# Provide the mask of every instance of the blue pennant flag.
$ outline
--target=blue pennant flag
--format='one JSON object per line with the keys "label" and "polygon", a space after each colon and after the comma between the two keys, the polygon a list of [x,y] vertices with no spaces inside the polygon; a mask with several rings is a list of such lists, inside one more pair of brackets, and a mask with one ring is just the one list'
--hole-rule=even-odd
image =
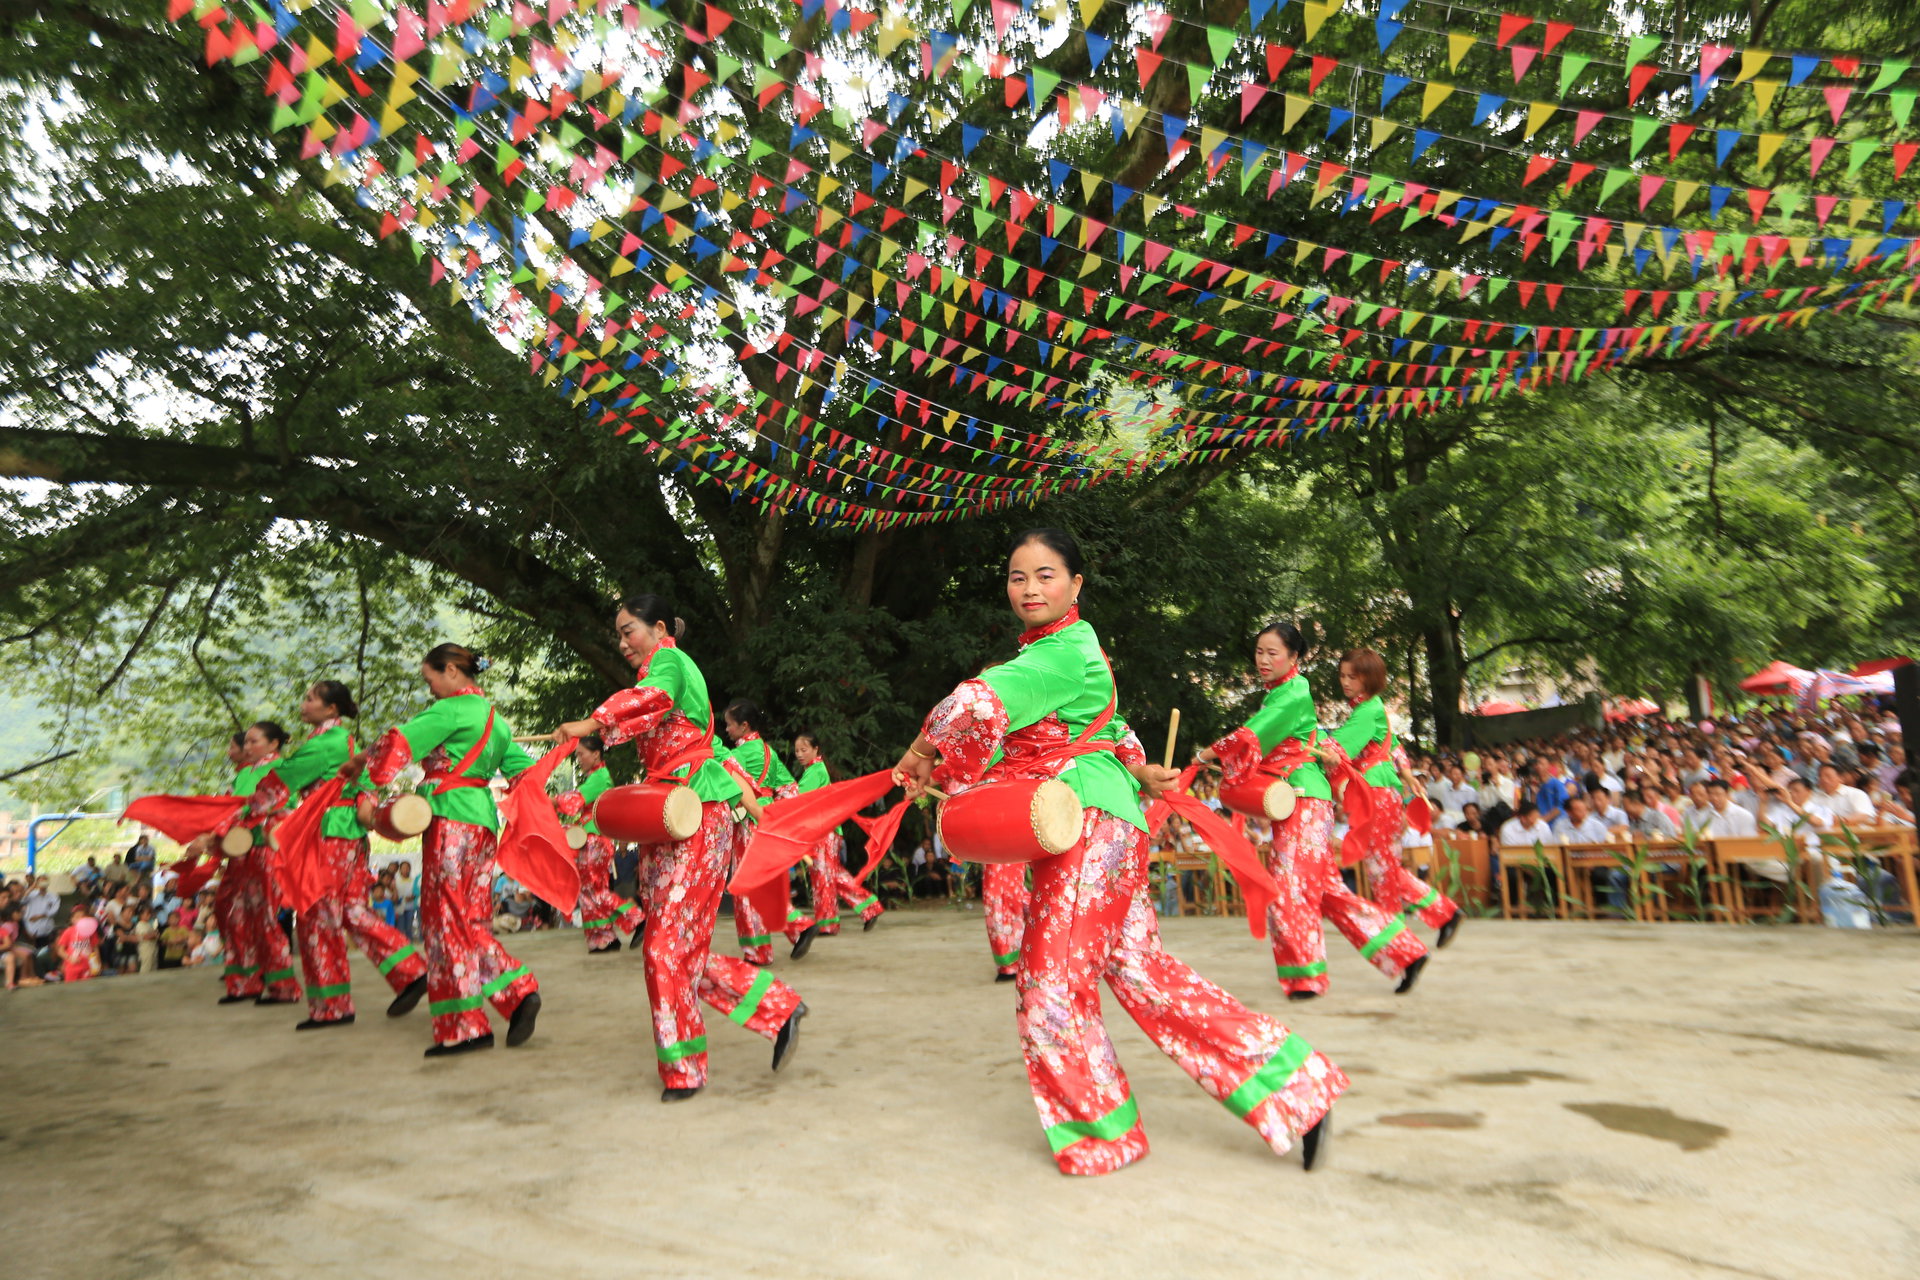
{"label": "blue pennant flag", "polygon": [[1415,129],[1414,146],[1411,158],[1416,161],[1441,136],[1440,132],[1424,129]]}
{"label": "blue pennant flag", "polygon": [[1411,78],[1383,72],[1383,80],[1379,106],[1384,109],[1402,91],[1412,82]]}
{"label": "blue pennant flag", "polygon": [[962,123],[962,149],[964,158],[970,158],[971,152],[985,135],[987,131],[981,127]]}
{"label": "blue pennant flag", "polygon": [[1084,34],[1091,70],[1097,70],[1112,46],[1112,41],[1108,38],[1089,31]]}
{"label": "blue pennant flag", "polygon": [[1066,161],[1055,158],[1050,158],[1047,163],[1053,194],[1058,195],[1063,185],[1073,171],[1073,167]]}
{"label": "blue pennant flag", "polygon": [[1376,38],[1379,51],[1384,53],[1389,49],[1404,28],[1404,24],[1385,17],[1377,17],[1375,21]]}
{"label": "blue pennant flag", "polygon": [[1479,94],[1472,122],[1476,126],[1483,124],[1495,112],[1505,105],[1507,100],[1504,96],[1489,92],[1483,92]]}

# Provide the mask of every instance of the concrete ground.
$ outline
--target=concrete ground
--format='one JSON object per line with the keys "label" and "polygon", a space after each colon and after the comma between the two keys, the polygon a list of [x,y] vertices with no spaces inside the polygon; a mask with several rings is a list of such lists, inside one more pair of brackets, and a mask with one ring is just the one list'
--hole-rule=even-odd
{"label": "concrete ground", "polygon": [[9,1277],[600,1277],[1152,1277],[1287,1275],[1354,1277],[1914,1277],[1920,1262],[1920,934],[1796,928],[1471,922],[1405,998],[1339,945],[1330,997],[1302,1007],[1281,1000],[1265,953],[1237,920],[1171,920],[1169,948],[1256,1006],[1284,1017],[1352,1074],[1327,1168],[1310,1175],[1276,1156],[1187,1080],[1109,1003],[1115,1037],[1154,1146],[1149,1159],[1106,1179],[1070,1180],[1055,1173],[1028,1096],[1014,1032],[1011,987],[993,985],[978,913],[891,913],[874,932],[822,941],[804,963],[776,962],[813,1008],[797,1058],[776,1078],[765,1042],[720,1019],[709,1021],[715,1082],[690,1104],[659,1104],[637,956],[586,957],[577,932],[519,939],[546,992],[538,1036],[525,1048],[428,1063],[425,1011],[390,1022],[373,972],[356,957],[356,989],[374,995],[352,1029],[295,1035],[300,1010],[216,1006],[215,978],[193,970],[1,995],[0,1274]]}

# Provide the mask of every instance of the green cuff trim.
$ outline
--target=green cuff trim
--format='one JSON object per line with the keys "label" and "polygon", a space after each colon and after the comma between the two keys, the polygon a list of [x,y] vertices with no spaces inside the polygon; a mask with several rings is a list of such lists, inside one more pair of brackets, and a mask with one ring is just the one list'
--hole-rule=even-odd
{"label": "green cuff trim", "polygon": [[309,986],[306,990],[307,999],[312,1000],[343,997],[350,995],[351,986],[350,982],[328,986]]}
{"label": "green cuff trim", "polygon": [[1137,1103],[1131,1097],[1104,1116],[1091,1121],[1070,1121],[1048,1126],[1045,1132],[1051,1149],[1055,1154],[1082,1140],[1091,1139],[1106,1142],[1114,1141],[1132,1130],[1138,1123]]}
{"label": "green cuff trim", "polygon": [[705,1053],[707,1046],[707,1038],[703,1035],[689,1040],[679,1042],[666,1046],[656,1048],[656,1055],[660,1063],[667,1064],[678,1062],[692,1055]]}
{"label": "green cuff trim", "polygon": [[817,922],[821,927],[838,926],[841,922],[840,916],[836,914],[832,916],[818,919]]}
{"label": "green cuff trim", "polygon": [[523,964],[510,971],[501,974],[483,985],[480,994],[482,998],[490,997],[505,989],[520,978],[531,976],[528,968]]}
{"label": "green cuff trim", "polygon": [[296,977],[294,969],[290,967],[262,974],[262,979],[264,983],[271,985],[282,982],[294,981]]}
{"label": "green cuff trim", "polygon": [[614,924],[615,917],[608,917],[603,919],[583,920],[581,927],[585,929],[608,928]]}
{"label": "green cuff trim", "polygon": [[430,1015],[436,1017],[479,1009],[484,1005],[484,996],[477,994],[439,1001],[430,1001],[429,1006]]}
{"label": "green cuff trim", "polygon": [[862,912],[873,906],[879,905],[879,901],[876,895],[869,895],[866,899],[854,905],[851,909],[855,911]]}
{"label": "green cuff trim", "polygon": [[1297,1034],[1290,1033],[1271,1059],[1222,1101],[1223,1105],[1236,1116],[1243,1119],[1275,1092],[1284,1088],[1312,1052],[1310,1044]]}
{"label": "green cuff trim", "polygon": [[1281,979],[1318,977],[1326,974],[1329,968],[1325,960],[1304,965],[1276,965],[1276,974]]}
{"label": "green cuff trim", "polygon": [[761,968],[739,1004],[726,1015],[738,1025],[745,1026],[757,1010],[765,994],[773,984],[774,979],[769,971]]}
{"label": "green cuff trim", "polygon": [[993,957],[996,966],[1003,968],[1013,966],[1019,961],[1021,953],[1019,948],[1003,955],[997,955]]}
{"label": "green cuff trim", "polygon": [[1370,961],[1377,953],[1390,944],[1393,939],[1405,931],[1405,925],[1401,919],[1393,918],[1382,931],[1360,948],[1359,956]]}
{"label": "green cuff trim", "polygon": [[743,947],[762,946],[770,945],[771,939],[771,934],[752,936],[739,936],[739,942]]}
{"label": "green cuff trim", "polygon": [[1405,907],[1402,914],[1414,914],[1438,902],[1440,896],[1439,889],[1430,887],[1426,895]]}
{"label": "green cuff trim", "polygon": [[390,974],[393,969],[407,958],[419,954],[416,945],[409,943],[376,965],[380,974],[384,976]]}
{"label": "green cuff trim", "polygon": [[804,914],[794,907],[790,906],[786,918],[786,923],[791,924],[804,920],[806,918]]}

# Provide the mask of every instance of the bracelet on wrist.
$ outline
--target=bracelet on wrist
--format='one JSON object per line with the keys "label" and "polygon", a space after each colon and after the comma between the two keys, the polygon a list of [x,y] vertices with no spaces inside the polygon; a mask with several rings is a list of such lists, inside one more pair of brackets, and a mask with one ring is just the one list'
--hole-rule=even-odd
{"label": "bracelet on wrist", "polygon": [[935,759],[934,753],[920,751],[916,745],[910,744],[909,749],[910,753],[925,759]]}

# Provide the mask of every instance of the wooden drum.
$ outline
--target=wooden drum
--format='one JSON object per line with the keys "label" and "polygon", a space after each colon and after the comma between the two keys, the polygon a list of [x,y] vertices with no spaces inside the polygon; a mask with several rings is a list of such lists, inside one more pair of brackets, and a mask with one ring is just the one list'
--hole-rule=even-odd
{"label": "wooden drum", "polygon": [[947,799],[940,805],[937,826],[941,841],[951,856],[962,860],[989,863],[1028,863],[1056,855],[1073,847],[1081,837],[1084,811],[1078,796],[1067,784],[1057,779],[1038,780],[1012,779],[984,784]]}
{"label": "wooden drum", "polygon": [[391,841],[401,841],[421,835],[430,824],[433,816],[430,803],[426,798],[417,794],[404,794],[376,807],[371,825],[376,832]]}
{"label": "wooden drum", "polygon": [[236,825],[228,830],[220,839],[219,844],[221,852],[228,857],[237,858],[250,853],[254,846],[254,833],[250,827]]}
{"label": "wooden drum", "polygon": [[670,780],[658,780],[610,788],[594,804],[592,818],[603,834],[616,841],[649,844],[672,843],[688,839],[699,831],[702,823],[702,802],[689,786]]}
{"label": "wooden drum", "polygon": [[1268,778],[1257,774],[1247,780],[1232,786],[1222,786],[1219,794],[1223,806],[1235,813],[1277,821],[1284,820],[1293,814],[1297,801],[1297,792],[1286,780]]}

